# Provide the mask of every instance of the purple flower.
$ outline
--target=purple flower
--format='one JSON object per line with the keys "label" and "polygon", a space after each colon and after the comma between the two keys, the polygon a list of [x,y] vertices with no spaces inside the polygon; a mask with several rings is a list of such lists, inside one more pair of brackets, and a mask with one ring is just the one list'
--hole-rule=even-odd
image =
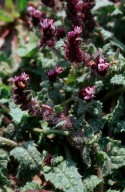
{"label": "purple flower", "polygon": [[58,76],[60,73],[62,73],[63,69],[62,67],[58,66],[56,66],[55,70]]}
{"label": "purple flower", "polygon": [[63,68],[59,66],[55,66],[57,67],[54,69],[49,69],[51,70],[47,71],[47,73],[46,73],[48,78],[51,83],[54,83],[56,81],[57,77],[61,72],[62,74]]}
{"label": "purple flower", "polygon": [[76,0],[66,0],[67,2],[67,15],[68,19],[72,22],[73,25],[81,25],[81,21],[79,15],[79,9],[78,2],[80,1]]}
{"label": "purple flower", "polygon": [[39,44],[39,47],[42,47],[44,43],[45,44],[49,46],[49,47],[53,47],[55,44],[55,37],[56,29],[54,25],[54,21],[51,19],[42,19],[40,22],[41,28],[42,26],[41,33],[42,36]]}
{"label": "purple flower", "polygon": [[27,7],[27,12],[31,15],[33,15],[34,11],[36,10],[34,6],[30,5]]}
{"label": "purple flower", "polygon": [[95,91],[95,87],[93,86],[89,87],[87,87],[80,90],[78,93],[79,98],[80,98],[87,101],[91,101],[94,95]]}
{"label": "purple flower", "polygon": [[109,63],[105,62],[105,60],[101,58],[100,58],[97,63],[97,73],[101,76],[105,76],[108,72],[109,67]]}
{"label": "purple flower", "polygon": [[20,75],[22,76],[15,76],[15,79],[14,77],[13,81],[17,87],[21,89],[25,89],[27,85],[29,79],[29,75],[24,72]]}
{"label": "purple flower", "polygon": [[33,25],[35,26],[39,26],[38,25],[40,22],[40,20],[42,16],[43,15],[41,11],[37,10],[36,8],[31,5],[30,4],[27,8],[27,11],[31,17]]}
{"label": "purple flower", "polygon": [[24,72],[19,76],[15,76],[13,80],[14,85],[15,85],[13,89],[13,96],[15,104],[20,105],[20,108],[23,110],[28,110],[28,113],[31,115],[37,116],[41,116],[41,111],[37,105],[36,101],[32,100],[32,96],[29,90],[28,91],[29,75]]}
{"label": "purple flower", "polygon": [[55,70],[51,69],[48,71],[47,70],[47,74],[46,72],[48,78],[50,82],[54,83],[55,82],[57,78],[57,74]]}
{"label": "purple flower", "polygon": [[74,62],[81,62],[83,58],[83,53],[79,46],[80,43],[78,39],[79,35],[82,31],[81,27],[76,26],[75,28],[74,26],[74,31],[69,32],[67,37],[67,41],[64,43],[66,44],[65,49],[65,56],[69,61]]}

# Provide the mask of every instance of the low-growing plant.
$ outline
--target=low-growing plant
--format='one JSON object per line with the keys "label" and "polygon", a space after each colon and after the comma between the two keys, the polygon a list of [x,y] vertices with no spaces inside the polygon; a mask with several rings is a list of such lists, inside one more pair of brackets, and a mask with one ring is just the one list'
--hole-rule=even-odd
{"label": "low-growing plant", "polygon": [[17,0],[6,0],[0,4],[1,8],[0,13],[0,45],[1,49],[0,54],[0,156],[0,189],[4,192],[18,191],[47,192],[125,192],[125,183],[124,179],[125,171],[125,143],[124,139],[125,125],[125,98],[124,94],[125,90],[125,60],[124,21],[125,13],[124,9],[125,1],[91,0],[43,0],[39,1]]}

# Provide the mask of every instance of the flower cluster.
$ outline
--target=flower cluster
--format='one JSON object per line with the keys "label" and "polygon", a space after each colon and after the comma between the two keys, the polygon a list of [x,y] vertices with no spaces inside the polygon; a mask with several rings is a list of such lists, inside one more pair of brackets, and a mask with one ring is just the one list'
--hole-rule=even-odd
{"label": "flower cluster", "polygon": [[57,76],[61,73],[62,73],[63,69],[62,67],[58,66],[57,65],[55,69],[49,69],[51,70],[47,71],[47,73],[46,73],[48,78],[51,83],[53,83],[57,80]]}
{"label": "flower cluster", "polygon": [[105,62],[105,60],[101,58],[98,60],[97,67],[97,73],[101,76],[105,76],[108,72],[109,67],[109,63]]}
{"label": "flower cluster", "polygon": [[79,98],[80,98],[87,101],[91,101],[94,95],[95,91],[95,87],[93,86],[89,87],[87,87],[80,90],[78,93]]}
{"label": "flower cluster", "polygon": [[40,48],[44,45],[48,45],[49,47],[53,47],[55,44],[55,39],[56,29],[54,25],[54,21],[51,19],[41,19],[40,23],[41,27],[42,27],[40,31],[42,36],[39,44],[39,48]]}
{"label": "flower cluster", "polygon": [[65,47],[65,56],[69,61],[74,62],[81,62],[83,58],[82,56],[83,56],[82,50],[80,49],[79,45],[80,43],[78,38],[80,34],[82,31],[81,27],[75,26],[73,31],[71,31],[68,33],[67,40],[65,43],[66,44]]}
{"label": "flower cluster", "polygon": [[42,18],[43,15],[42,12],[35,8],[34,6],[30,5],[27,7],[27,12],[28,12],[32,19],[32,22],[34,26],[38,26],[41,18]]}
{"label": "flower cluster", "polygon": [[95,61],[91,60],[88,62],[88,66],[92,68],[92,69],[96,71],[96,73],[102,77],[105,77],[103,76],[107,75],[110,64],[105,61],[104,59],[100,57],[100,58]]}
{"label": "flower cluster", "polygon": [[95,22],[93,18],[93,16],[91,12],[92,7],[93,9],[94,4],[89,0],[85,0],[82,2],[81,2],[77,0],[66,0],[67,4],[67,17],[71,22],[74,26],[76,25],[80,26],[83,30],[82,31],[84,37],[88,36],[90,32],[92,32],[95,26]]}
{"label": "flower cluster", "polygon": [[84,27],[86,35],[88,35],[89,32],[92,32],[95,26],[95,22],[93,18],[93,16],[91,12],[91,10],[93,6],[88,0],[87,0],[83,2],[81,6],[81,10],[83,14]]}
{"label": "flower cluster", "polygon": [[15,76],[15,78],[13,80],[15,87],[13,89],[13,96],[15,104],[20,105],[20,108],[23,110],[28,110],[28,113],[31,115],[37,116],[41,116],[41,112],[35,100],[32,100],[32,97],[29,90],[28,91],[29,75],[24,72],[20,75],[22,76]]}
{"label": "flower cluster", "polygon": [[79,2],[78,0],[66,0],[67,4],[67,17],[71,22],[74,26],[77,25],[81,26],[81,21],[79,17],[79,13],[78,15],[79,11],[78,1]]}
{"label": "flower cluster", "polygon": [[[15,76],[13,80],[14,85],[13,92],[13,96],[15,104],[20,105],[20,108],[23,110],[27,110],[29,114],[34,116],[39,117],[48,122],[50,124],[48,125],[54,126],[61,121],[65,121],[65,124],[63,125],[63,129],[66,129],[64,130],[71,128],[72,126],[71,120],[63,113],[59,113],[59,114],[54,111],[53,107],[47,106],[49,105],[42,104],[39,106],[36,101],[32,99],[32,95],[30,94],[30,90],[28,89],[29,79],[29,75],[24,72],[19,76]],[[62,69],[61,67],[57,66],[56,67],[56,71],[57,75],[61,73]]]}

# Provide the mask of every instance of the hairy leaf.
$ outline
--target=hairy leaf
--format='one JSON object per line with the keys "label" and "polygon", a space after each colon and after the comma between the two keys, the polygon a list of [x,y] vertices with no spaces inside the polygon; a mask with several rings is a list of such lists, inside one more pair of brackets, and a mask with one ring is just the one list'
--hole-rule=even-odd
{"label": "hairy leaf", "polygon": [[108,138],[102,138],[100,141],[99,146],[100,144],[100,150],[106,153],[108,157],[110,160],[110,162],[108,166],[107,165],[107,169],[111,170],[110,173],[112,173],[112,171],[121,167],[125,166],[125,146],[121,145],[121,142],[117,140],[115,140]]}
{"label": "hairy leaf", "polygon": [[8,153],[4,150],[0,148],[0,187],[3,183],[5,186],[5,184],[9,185],[8,184],[10,185],[10,183],[8,179],[7,178],[7,166],[9,159]]}
{"label": "hairy leaf", "polygon": [[55,167],[50,168],[46,166],[43,168],[43,172],[46,179],[46,180],[51,182],[55,187],[57,189],[63,190],[65,192],[82,192],[80,191],[84,192],[84,187],[82,182],[81,177],[77,170],[76,166],[74,162],[70,161],[67,160],[62,162]]}
{"label": "hairy leaf", "polygon": [[83,180],[83,184],[85,188],[85,192],[93,192],[94,188],[99,184],[103,181],[102,180],[96,176],[94,175],[92,175]]}
{"label": "hairy leaf", "polygon": [[21,146],[17,147],[10,152],[10,155],[14,157],[19,163],[18,169],[17,176],[18,177],[25,181],[30,178],[31,178],[40,171],[42,162],[41,161],[41,155],[38,151],[35,145],[32,141],[30,141],[25,143]]}
{"label": "hairy leaf", "polygon": [[20,192],[26,192],[26,190],[40,190],[41,189],[39,185],[37,183],[33,182],[27,182],[25,186],[21,188],[20,187]]}

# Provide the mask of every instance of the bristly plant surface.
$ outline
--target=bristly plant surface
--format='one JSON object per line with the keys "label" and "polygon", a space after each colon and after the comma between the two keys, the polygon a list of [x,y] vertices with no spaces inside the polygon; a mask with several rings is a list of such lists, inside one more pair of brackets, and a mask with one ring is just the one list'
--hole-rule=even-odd
{"label": "bristly plant surface", "polygon": [[125,0],[110,1],[106,0],[57,0],[6,0],[0,2],[0,191],[7,192],[11,192],[15,191],[20,192],[89,192],[125,192],[125,82]]}

